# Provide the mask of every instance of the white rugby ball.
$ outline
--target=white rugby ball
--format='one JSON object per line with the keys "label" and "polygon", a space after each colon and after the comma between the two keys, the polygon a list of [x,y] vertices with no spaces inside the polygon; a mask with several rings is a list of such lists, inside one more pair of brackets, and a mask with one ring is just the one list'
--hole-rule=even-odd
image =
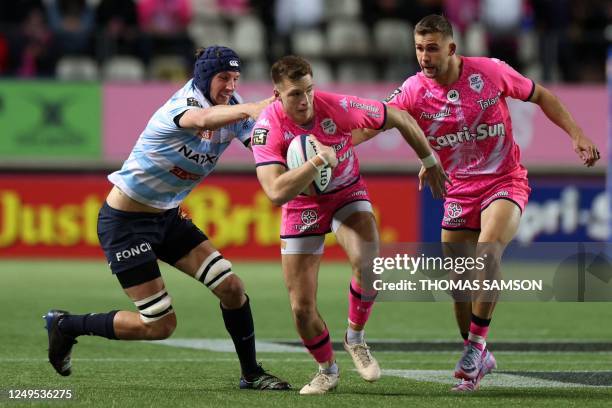
{"label": "white rugby ball", "polygon": [[[298,168],[308,160],[317,155],[317,151],[311,135],[304,134],[294,137],[291,141],[287,151],[287,164],[290,169]],[[307,189],[301,192],[307,195],[315,195],[323,193],[331,182],[332,168],[328,165],[321,168],[316,175],[312,184]]]}

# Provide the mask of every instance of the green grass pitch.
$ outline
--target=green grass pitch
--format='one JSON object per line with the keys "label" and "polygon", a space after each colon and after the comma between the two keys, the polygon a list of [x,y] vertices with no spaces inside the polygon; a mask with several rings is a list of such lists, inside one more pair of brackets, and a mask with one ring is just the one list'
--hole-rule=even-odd
{"label": "green grass pitch", "polygon": [[[1,261],[0,266],[0,303],[3,307],[0,327],[0,406],[25,406],[152,407],[165,406],[208,407],[337,406],[341,407],[378,406],[470,407],[479,406],[558,406],[603,407],[612,405],[612,380],[603,386],[576,385],[561,378],[606,374],[612,379],[612,352],[547,352],[495,351],[495,342],[612,342],[612,303],[502,303],[498,306],[491,329],[490,343],[498,361],[500,372],[484,379],[480,392],[458,396],[448,391],[453,383],[451,372],[460,354],[460,346],[450,303],[412,303],[390,302],[377,304],[367,327],[367,338],[372,341],[422,342],[457,341],[457,350],[434,351],[374,352],[384,371],[382,379],[373,385],[362,381],[354,371],[348,356],[342,351],[336,352],[342,373],[338,391],[319,397],[300,397],[296,391],[314,375],[317,366],[305,352],[260,352],[258,357],[268,370],[289,380],[296,390],[287,393],[242,391],[237,389],[239,367],[234,353],[139,342],[124,342],[81,336],[73,354],[73,375],[65,378],[57,376],[46,360],[47,340],[41,317],[49,308],[64,308],[75,313],[102,312],[119,308],[132,310],[133,306],[103,262],[34,261]],[[257,338],[266,342],[298,340],[291,318],[287,297],[278,263],[235,263],[234,270],[243,279],[252,301]],[[218,302],[201,284],[168,267],[163,267],[162,271],[177,314],[178,328],[171,339],[228,339],[220,314]],[[328,324],[333,341],[341,341],[346,325],[349,267],[339,263],[324,263],[319,276],[319,309]],[[15,401],[7,398],[9,389],[72,389],[74,394],[73,401]]]}

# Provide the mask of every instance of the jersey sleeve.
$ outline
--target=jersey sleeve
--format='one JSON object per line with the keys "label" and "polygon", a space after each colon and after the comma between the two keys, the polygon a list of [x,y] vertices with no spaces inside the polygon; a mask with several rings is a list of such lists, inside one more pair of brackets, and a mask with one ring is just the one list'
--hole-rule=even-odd
{"label": "jersey sleeve", "polygon": [[202,108],[202,106],[196,98],[183,95],[172,99],[166,104],[165,110],[170,121],[174,122],[177,127],[179,127],[179,121],[181,117],[186,111],[191,109]]}
{"label": "jersey sleeve", "polygon": [[490,60],[489,73],[497,82],[502,92],[507,96],[525,101],[529,101],[535,90],[535,83],[530,79],[522,75],[509,65],[503,61],[494,58]]}
{"label": "jersey sleeve", "polygon": [[409,86],[408,79],[402,85],[398,87],[386,97],[383,101],[388,106],[392,106],[399,109],[405,110],[410,107],[410,98],[409,100],[410,93],[406,91]]}
{"label": "jersey sleeve", "polygon": [[237,122],[235,125],[235,133],[237,138],[247,147],[249,147],[251,142],[251,136],[255,123],[255,121],[251,119],[247,119]]}
{"label": "jersey sleeve", "polygon": [[280,127],[277,122],[273,121],[271,113],[273,105],[269,105],[262,113],[253,127],[251,134],[251,145],[255,160],[256,166],[260,166],[272,164],[279,164],[287,167],[286,160],[286,148]]}
{"label": "jersey sleeve", "polygon": [[384,103],[388,106],[407,111],[412,113],[412,101],[410,97],[413,94],[410,91],[410,87],[412,82],[411,77],[405,81],[402,85],[394,90],[388,97],[384,99]]}
{"label": "jersey sleeve", "polygon": [[371,99],[365,99],[349,95],[341,96],[340,105],[344,110],[338,117],[338,123],[344,128],[348,130],[365,128],[372,129],[382,129],[386,121],[386,105],[379,101]]}

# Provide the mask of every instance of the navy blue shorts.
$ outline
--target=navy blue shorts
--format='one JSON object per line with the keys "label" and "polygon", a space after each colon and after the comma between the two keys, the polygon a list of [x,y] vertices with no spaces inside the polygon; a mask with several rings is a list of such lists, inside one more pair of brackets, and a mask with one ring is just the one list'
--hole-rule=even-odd
{"label": "navy blue shorts", "polygon": [[113,209],[105,202],[98,215],[98,237],[113,274],[119,274],[125,271],[136,270],[140,267],[147,265],[155,265],[158,258],[168,264],[173,265],[190,251],[208,238],[198,227],[177,208],[167,210],[161,213],[129,212]]}

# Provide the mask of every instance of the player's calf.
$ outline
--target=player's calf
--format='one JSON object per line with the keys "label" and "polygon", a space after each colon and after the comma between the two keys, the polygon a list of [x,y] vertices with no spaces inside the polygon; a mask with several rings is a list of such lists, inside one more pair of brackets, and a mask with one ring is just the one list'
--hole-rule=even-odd
{"label": "player's calf", "polygon": [[110,339],[117,339],[113,326],[113,321],[117,311],[113,311],[106,313],[93,313],[82,315],[73,315],[65,311],[52,309],[43,317],[46,322],[46,328],[48,333],[49,351],[49,361],[57,372],[61,375],[66,376],[71,374],[71,357],[72,347],[76,342],[76,337],[83,335],[92,335],[104,337]]}
{"label": "player's calf", "polygon": [[349,286],[349,326],[344,341],[344,347],[351,357],[356,368],[361,377],[365,380],[371,382],[378,380],[381,375],[380,367],[377,361],[372,355],[369,348],[365,342],[364,335],[364,327],[370,315],[377,293],[376,291],[366,291],[359,285],[354,277]]}

